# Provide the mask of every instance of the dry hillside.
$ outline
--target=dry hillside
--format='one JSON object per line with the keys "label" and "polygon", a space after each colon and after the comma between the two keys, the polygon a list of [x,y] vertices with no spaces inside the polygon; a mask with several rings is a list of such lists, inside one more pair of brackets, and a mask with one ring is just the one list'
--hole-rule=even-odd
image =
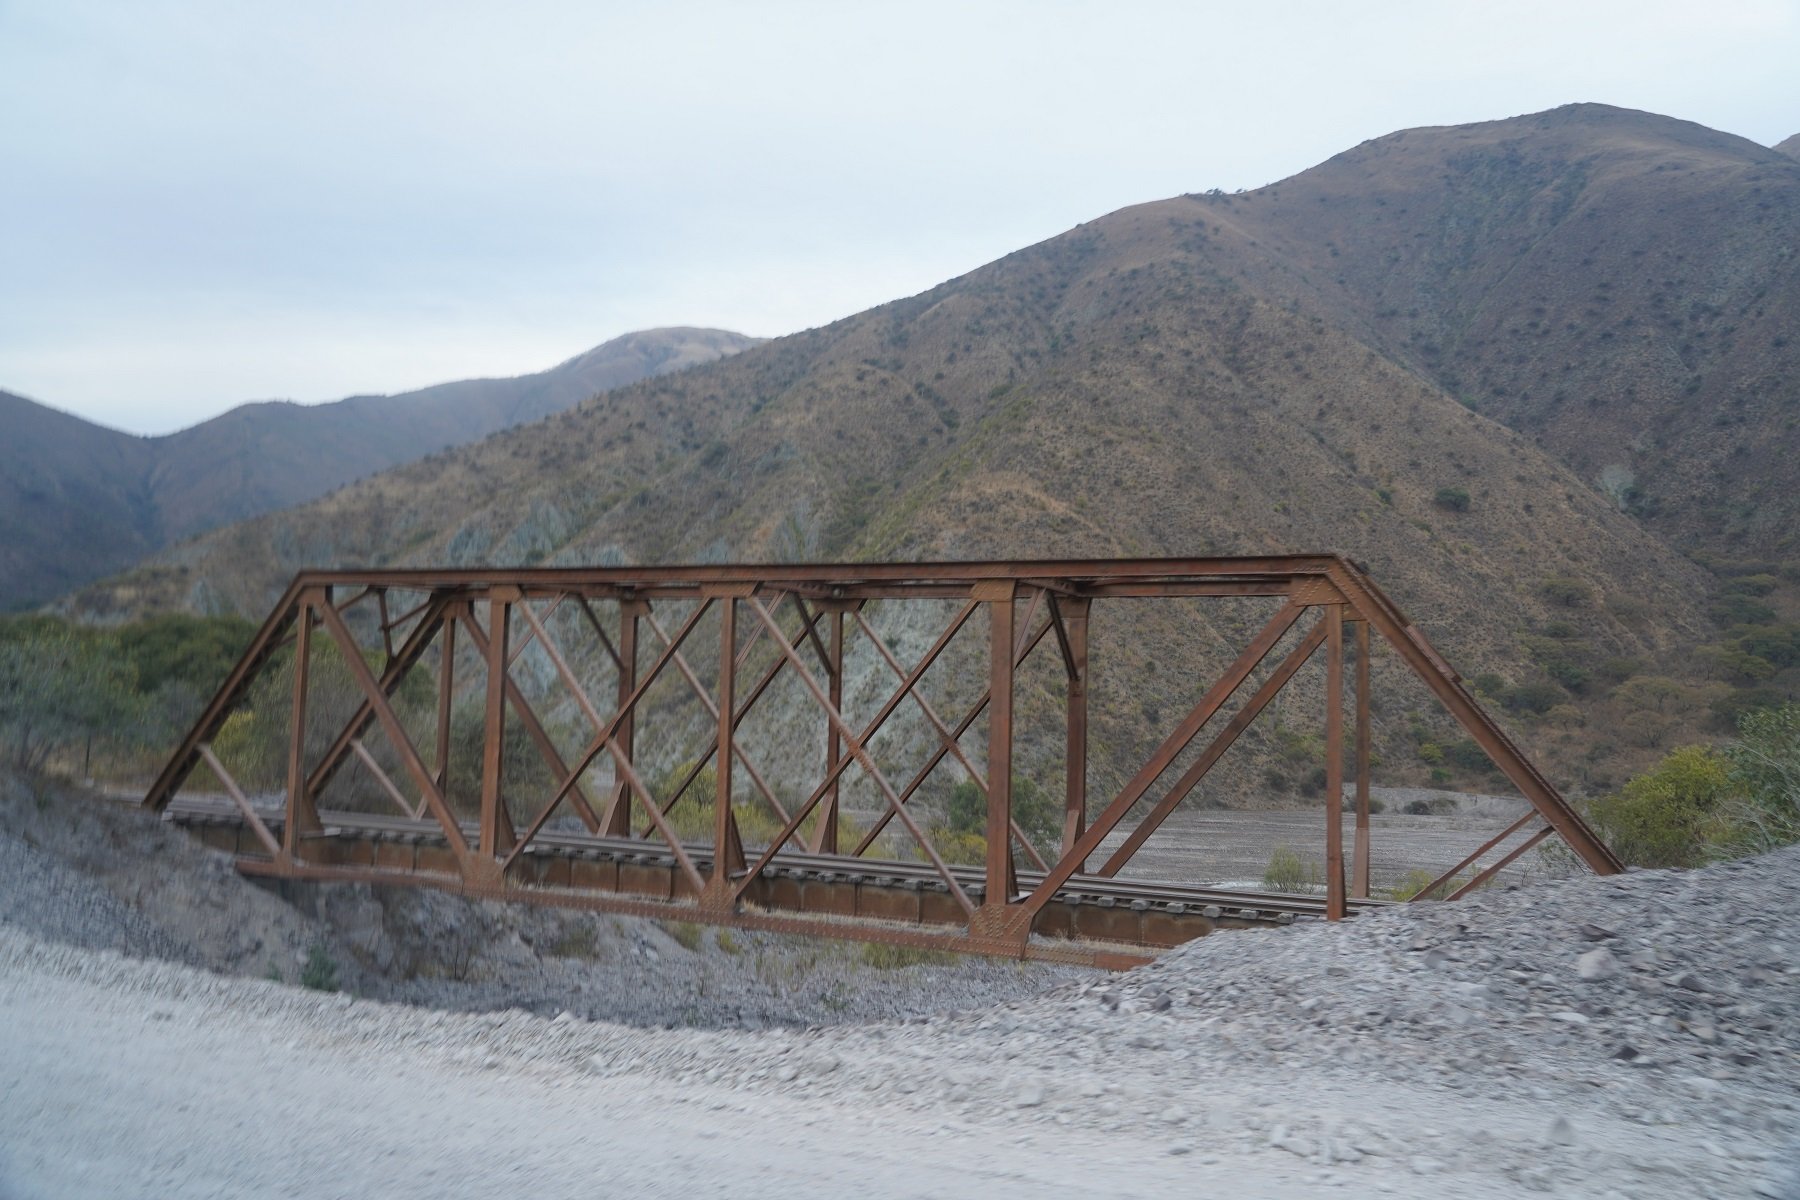
{"label": "dry hillside", "polygon": [[[1762,149],[1673,120],[1584,106],[1490,125],[1395,135],[1257,194],[1181,198],[1122,210],[913,297],[677,375],[617,390],[568,412],[364,481],[308,505],[213,533],[76,600],[88,614],[182,605],[259,612],[296,567],[332,563],[442,564],[1338,550],[1364,561],[1467,673],[1550,690],[1519,732],[1575,781],[1603,786],[1703,716],[1704,687],[1650,710],[1613,687],[1634,672],[1698,681],[1706,669],[1691,650],[1716,634],[1703,610],[1714,581],[1640,520],[1629,497],[1596,484],[1595,464],[1553,444],[1565,426],[1451,388],[1497,369],[1588,378],[1605,331],[1581,323],[1596,301],[1573,252],[1543,248],[1574,225],[1630,262],[1637,246],[1713,269],[1720,223],[1694,220],[1692,253],[1656,214],[1702,154],[1747,194],[1786,195],[1800,168]],[[1598,447],[1575,417],[1722,429],[1732,447],[1757,432],[1765,447],[1717,452],[1763,473],[1722,482],[1706,468],[1652,469],[1638,458],[1640,514],[1661,501],[1668,530],[1703,539],[1712,518],[1673,503],[1679,486],[1790,504],[1780,388],[1747,405],[1744,427],[1696,414],[1753,353],[1765,367],[1787,351],[1771,323],[1794,301],[1791,269],[1747,257],[1735,333],[1709,335],[1701,390],[1679,405],[1643,383],[1636,398],[1567,405],[1566,437]],[[1141,688],[1124,669],[1107,685],[1107,739],[1123,762],[1206,661],[1249,619],[1241,614],[1214,625],[1153,624],[1124,666],[1174,667]],[[1598,159],[1569,178],[1585,181],[1560,217],[1530,199],[1539,168],[1497,173],[1482,163],[1568,159],[1585,137]],[[1485,351],[1494,329],[1534,320],[1560,333],[1530,341],[1535,359]],[[1388,212],[1439,251],[1380,271],[1402,234],[1380,224]],[[1739,205],[1745,237],[1772,237],[1800,208],[1767,208]],[[1435,323],[1436,354],[1420,343],[1427,316],[1380,331],[1397,289]],[[1329,242],[1345,282],[1312,276],[1302,234]],[[1457,268],[1445,240],[1483,194],[1491,215],[1462,237]],[[1754,520],[1721,532],[1779,550],[1784,532]],[[1403,704],[1381,717],[1396,758],[1408,752]],[[1424,308],[1427,276],[1462,282]],[[1601,162],[1625,141],[1635,147],[1629,170]],[[1629,304],[1654,302],[1635,282]]]}
{"label": "dry hillside", "polygon": [[1476,410],[1534,438],[1597,490],[1688,550],[1712,556],[1800,556],[1800,495],[1791,470],[1800,436],[1800,161],[1741,138],[1652,114],[1586,104],[1507,121],[1406,131],[1366,143],[1298,176],[1245,196],[1202,196],[1215,262],[1248,287],[1319,312]]}

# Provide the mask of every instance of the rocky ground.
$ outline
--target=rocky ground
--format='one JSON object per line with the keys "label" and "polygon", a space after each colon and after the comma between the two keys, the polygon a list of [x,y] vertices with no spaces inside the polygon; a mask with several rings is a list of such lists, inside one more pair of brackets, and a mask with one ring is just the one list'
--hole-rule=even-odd
{"label": "rocky ground", "polygon": [[128,805],[64,785],[0,776],[0,921],[53,941],[288,983],[324,983],[358,996],[460,1011],[520,1010],[648,1026],[767,1027],[906,1018],[1025,996],[1087,974],[1074,968],[917,952],[633,918],[476,901],[424,889],[374,889],[359,885],[267,887],[237,875],[228,855],[204,847],[180,829]]}
{"label": "rocky ground", "polygon": [[[443,1194],[447,1177],[466,1189],[524,1183],[547,1195],[605,1181],[648,1196],[732,1185],[746,1194],[1036,1195],[1051,1187],[1098,1195],[1469,1195],[1800,1198],[1800,848],[1696,872],[1642,872],[1494,890],[1457,903],[1393,907],[1334,927],[1318,923],[1203,939],[1127,975],[1014,976],[975,1008],[893,1020],[842,1019],[823,1028],[660,1030],[520,1010],[451,1013],[350,998],[60,945],[49,915],[19,921],[20,874],[17,848],[0,868],[0,1068],[0,1196],[20,1195]],[[861,971],[865,991],[907,973]],[[126,953],[156,954],[152,927]],[[638,966],[677,961],[680,941]],[[644,985],[640,974],[614,974],[618,991]]]}

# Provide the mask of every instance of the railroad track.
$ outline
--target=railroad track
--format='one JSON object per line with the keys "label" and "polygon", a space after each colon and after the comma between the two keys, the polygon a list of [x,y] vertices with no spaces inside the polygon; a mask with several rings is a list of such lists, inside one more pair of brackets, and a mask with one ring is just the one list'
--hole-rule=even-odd
{"label": "railroad track", "polygon": [[[1232,890],[1077,873],[1043,910],[1028,956],[1069,961],[1145,960],[1144,947],[1170,947],[1220,929],[1277,926],[1326,917],[1324,896]],[[776,854],[747,895],[760,912],[830,922],[849,919],[890,923],[896,934],[965,922],[944,881],[927,862],[863,858],[785,850]],[[643,913],[681,919],[706,919],[688,903],[675,857],[663,843],[562,829],[544,829],[520,857],[504,898]],[[449,882],[456,873],[443,830],[434,820],[321,808],[322,830],[303,839],[318,878],[342,877],[374,882],[391,870],[394,883],[415,883],[437,872],[450,890],[470,891]],[[180,796],[165,808],[164,819],[188,828],[208,843],[235,854],[246,873],[263,874],[272,861],[237,807],[224,797]],[[951,865],[951,872],[971,897],[986,896],[982,867]],[[696,868],[710,873],[714,855],[709,843],[683,843]],[[279,806],[256,806],[257,815],[279,834],[285,817]],[[1042,872],[1019,870],[1018,885],[1026,893],[1043,881]],[[1384,905],[1387,900],[1350,900],[1350,913]],[[475,822],[462,822],[466,838],[477,835]],[[795,931],[833,933],[830,927]]]}

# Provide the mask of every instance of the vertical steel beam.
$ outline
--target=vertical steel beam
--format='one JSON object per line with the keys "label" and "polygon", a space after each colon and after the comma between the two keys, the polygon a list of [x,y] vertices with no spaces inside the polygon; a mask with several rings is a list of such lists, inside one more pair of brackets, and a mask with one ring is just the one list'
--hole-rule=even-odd
{"label": "vertical steel beam", "polygon": [[307,779],[304,763],[307,725],[306,715],[310,670],[310,645],[313,620],[310,597],[303,595],[299,607],[295,646],[290,742],[287,769],[287,806],[282,841],[283,851],[288,858],[298,858],[301,834],[319,832],[321,827],[313,800],[307,789]]}
{"label": "vertical steel beam", "polygon": [[717,741],[714,759],[717,782],[715,806],[713,885],[729,893],[731,873],[744,868],[743,850],[732,805],[734,768],[733,721],[736,705],[735,699],[737,599],[726,595],[718,602],[721,624],[720,643],[720,668],[717,705]]}
{"label": "vertical steel beam", "polygon": [[[639,621],[647,609],[647,601],[628,596],[620,601],[620,630],[617,651],[619,659],[618,707],[624,710],[637,688],[638,641]],[[603,822],[603,832],[608,836],[631,837],[631,786],[625,774],[615,766],[615,785]],[[613,740],[624,759],[633,760],[635,753],[635,710],[627,711],[617,725]],[[650,798],[644,797],[645,804],[655,803]]]}
{"label": "vertical steel beam", "polygon": [[[1065,629],[1069,655],[1067,680],[1065,812],[1060,854],[1068,856],[1085,830],[1088,738],[1087,734],[1088,644],[1090,601],[1085,598],[1055,598],[1051,600]],[[1087,864],[1084,859],[1075,866],[1078,874],[1086,874]]]}
{"label": "vertical steel beam", "polygon": [[1354,624],[1356,658],[1355,679],[1355,836],[1353,856],[1351,895],[1360,899],[1368,899],[1370,884],[1370,817],[1372,740],[1370,694],[1370,641],[1367,620],[1356,620]]}
{"label": "vertical steel beam", "polygon": [[1327,920],[1340,920],[1347,914],[1342,841],[1343,740],[1343,604],[1334,603],[1323,606],[1327,637],[1326,690],[1326,833],[1325,840],[1327,907]]}
{"label": "vertical steel beam", "polygon": [[454,680],[455,634],[456,623],[453,612],[443,621],[441,634],[439,684],[436,737],[436,781],[440,792],[447,796]]}
{"label": "vertical steel beam", "polygon": [[512,847],[516,836],[506,806],[503,790],[506,694],[510,618],[512,602],[520,596],[517,588],[494,587],[488,595],[488,647],[479,848],[484,858],[498,857]]}
{"label": "vertical steel beam", "polygon": [[[839,846],[839,814],[841,777],[833,775],[843,754],[842,740],[836,726],[827,721],[826,773],[833,778],[823,804],[813,848],[815,853],[837,854]],[[828,689],[831,706],[841,713],[843,705],[843,660],[845,611],[842,605],[834,603],[830,605],[830,633],[828,651]]]}
{"label": "vertical steel beam", "polygon": [[986,867],[984,907],[998,913],[1018,892],[1011,842],[1011,817],[1014,687],[1015,583],[1008,581],[976,585],[972,597],[987,604],[990,626],[990,690],[987,771]]}

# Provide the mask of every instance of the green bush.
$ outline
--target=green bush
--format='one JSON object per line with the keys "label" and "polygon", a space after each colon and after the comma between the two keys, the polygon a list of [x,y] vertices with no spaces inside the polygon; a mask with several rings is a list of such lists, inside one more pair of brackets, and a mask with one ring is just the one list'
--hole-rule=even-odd
{"label": "green bush", "polygon": [[1318,891],[1323,886],[1319,866],[1306,860],[1286,845],[1276,845],[1262,879],[1264,890],[1287,893],[1309,893]]}
{"label": "green bush", "polygon": [[1726,810],[1733,791],[1729,759],[1708,746],[1686,746],[1671,752],[1651,770],[1630,780],[1620,791],[1592,802],[1587,813],[1597,830],[1620,857],[1630,864],[1648,867],[1691,867],[1715,857],[1714,847],[1732,840]]}
{"label": "green bush", "polygon": [[311,990],[334,992],[338,990],[337,964],[321,940],[312,945],[302,969],[300,980],[302,986]]}
{"label": "green bush", "polygon": [[1434,505],[1447,511],[1460,512],[1467,511],[1471,505],[1470,493],[1466,489],[1456,486],[1447,486],[1438,488],[1434,495]]}
{"label": "green bush", "polygon": [[1546,664],[1546,673],[1559,685],[1572,692],[1581,690],[1589,678],[1589,673],[1586,668],[1565,660],[1557,660]]}
{"label": "green bush", "polygon": [[1489,757],[1473,739],[1463,738],[1449,744],[1444,749],[1445,759],[1452,765],[1468,772],[1485,773],[1495,770],[1494,764]]}
{"label": "green bush", "polygon": [[1542,714],[1563,701],[1565,693],[1561,687],[1549,682],[1532,682],[1509,688],[1502,697],[1502,703],[1510,710],[1521,713]]}
{"label": "green bush", "polygon": [[1777,613],[1769,606],[1747,596],[1733,594],[1720,597],[1709,606],[1709,615],[1721,625],[1767,625],[1775,622]]}
{"label": "green bush", "polygon": [[1584,580],[1563,576],[1553,576],[1542,581],[1539,590],[1544,597],[1554,603],[1567,607],[1586,607],[1593,599],[1593,590]]}

